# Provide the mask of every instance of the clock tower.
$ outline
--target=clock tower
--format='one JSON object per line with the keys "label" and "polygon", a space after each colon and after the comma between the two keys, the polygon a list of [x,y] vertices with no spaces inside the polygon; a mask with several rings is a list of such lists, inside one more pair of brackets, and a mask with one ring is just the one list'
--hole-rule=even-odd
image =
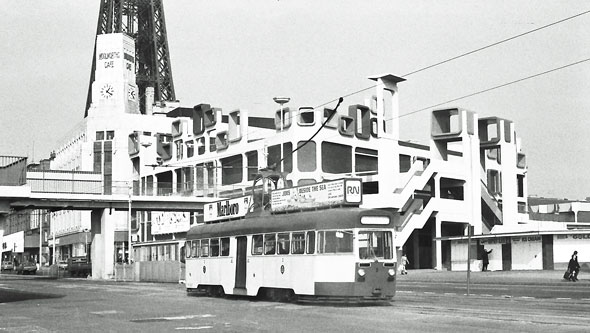
{"label": "clock tower", "polygon": [[96,61],[95,80],[92,85],[92,106],[89,111],[89,115],[109,114],[118,113],[130,113],[139,114],[138,89],[136,82],[135,67],[135,44],[133,38],[123,33],[113,33],[111,34],[103,34],[97,36],[96,45]]}

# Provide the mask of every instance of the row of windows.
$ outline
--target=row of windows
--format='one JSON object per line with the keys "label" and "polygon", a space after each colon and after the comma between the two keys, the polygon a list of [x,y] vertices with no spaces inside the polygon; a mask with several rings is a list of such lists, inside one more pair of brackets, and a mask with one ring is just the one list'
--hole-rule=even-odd
{"label": "row of windows", "polygon": [[188,241],[187,240],[186,255],[187,258],[195,257],[210,257],[229,256],[230,251],[229,250],[229,237],[223,238],[215,238],[198,240]]}
{"label": "row of windows", "polygon": [[286,254],[313,254],[315,251],[315,232],[309,231],[305,232],[279,233],[252,235],[252,247],[251,251],[252,255],[263,255]]}
{"label": "row of windows", "polygon": [[[302,232],[258,234],[252,236],[251,255],[273,255],[277,254],[281,255],[294,254],[314,254],[316,251],[316,232],[312,231],[300,231]],[[317,232],[317,253],[349,253],[353,252],[353,234],[351,230],[345,230],[343,231],[321,231]],[[187,246],[186,257],[210,257],[229,256],[230,251],[229,242],[229,238],[215,238],[189,241]]]}

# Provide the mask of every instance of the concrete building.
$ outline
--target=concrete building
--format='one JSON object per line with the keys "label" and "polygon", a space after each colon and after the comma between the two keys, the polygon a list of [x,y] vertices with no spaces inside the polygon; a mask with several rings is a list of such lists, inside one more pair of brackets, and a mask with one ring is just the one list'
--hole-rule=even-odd
{"label": "concrete building", "polygon": [[[273,120],[250,117],[247,110],[234,110],[227,112],[207,104],[200,104],[191,109],[179,108],[168,113],[173,120],[168,132],[155,137],[134,133],[130,135],[130,156],[141,192],[168,191],[190,195],[211,196],[223,198],[246,195],[252,190],[252,182],[258,169],[273,168],[286,173],[287,186],[305,185],[345,177],[360,177],[363,182],[363,207],[387,209],[396,215],[398,230],[396,242],[400,252],[406,252],[414,268],[451,268],[451,247],[445,242],[432,240],[440,237],[466,235],[469,225],[478,234],[487,234],[497,225],[516,225],[527,221],[526,160],[512,122],[498,118],[479,118],[475,112],[454,108],[433,111],[430,145],[420,145],[399,139],[399,84],[405,79],[389,74],[369,78],[377,83],[374,94],[368,96],[364,105],[348,105],[336,110],[281,105]],[[191,222],[187,216],[180,225],[172,218],[163,218],[147,213],[140,217],[140,243],[136,244],[139,261],[150,261],[161,254],[160,246],[182,246],[182,238]]]}

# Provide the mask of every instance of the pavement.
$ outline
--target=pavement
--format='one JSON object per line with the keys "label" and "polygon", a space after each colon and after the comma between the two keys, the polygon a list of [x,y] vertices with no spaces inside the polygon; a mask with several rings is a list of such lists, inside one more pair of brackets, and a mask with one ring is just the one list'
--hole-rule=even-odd
{"label": "pavement", "polygon": [[[470,283],[479,284],[512,284],[535,285],[550,285],[577,284],[590,286],[590,276],[583,271],[580,271],[577,282],[573,282],[563,279],[564,271],[550,270],[520,270],[518,271],[503,271],[471,272],[469,275]],[[467,271],[445,271],[430,269],[417,269],[415,270],[408,270],[408,275],[402,275],[398,274],[398,281],[402,281],[447,282],[467,282]]]}
{"label": "pavement", "polygon": [[[590,286],[590,275],[582,270],[579,274],[577,282],[568,281],[563,279],[564,271],[550,270],[516,270],[511,271],[490,271],[484,272],[478,271],[469,273],[470,283],[477,284],[506,284],[539,285],[551,285],[576,284]],[[467,282],[467,271],[454,271],[427,269],[409,269],[407,275],[397,274],[398,282],[409,281],[414,282],[418,281],[431,282]],[[50,267],[42,267],[35,275],[47,277],[56,278],[59,271],[59,277],[70,277],[66,271],[58,270],[56,266]]]}

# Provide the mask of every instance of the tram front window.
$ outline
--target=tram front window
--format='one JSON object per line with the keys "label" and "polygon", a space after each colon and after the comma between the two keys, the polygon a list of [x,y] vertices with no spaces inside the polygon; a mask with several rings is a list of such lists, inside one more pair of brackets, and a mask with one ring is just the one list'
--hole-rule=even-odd
{"label": "tram front window", "polygon": [[319,246],[318,253],[349,253],[353,252],[353,234],[351,230],[340,230],[338,231],[322,231],[318,233],[319,239]]}
{"label": "tram front window", "polygon": [[359,259],[393,259],[393,242],[392,233],[389,231],[361,231],[358,236],[359,250]]}

